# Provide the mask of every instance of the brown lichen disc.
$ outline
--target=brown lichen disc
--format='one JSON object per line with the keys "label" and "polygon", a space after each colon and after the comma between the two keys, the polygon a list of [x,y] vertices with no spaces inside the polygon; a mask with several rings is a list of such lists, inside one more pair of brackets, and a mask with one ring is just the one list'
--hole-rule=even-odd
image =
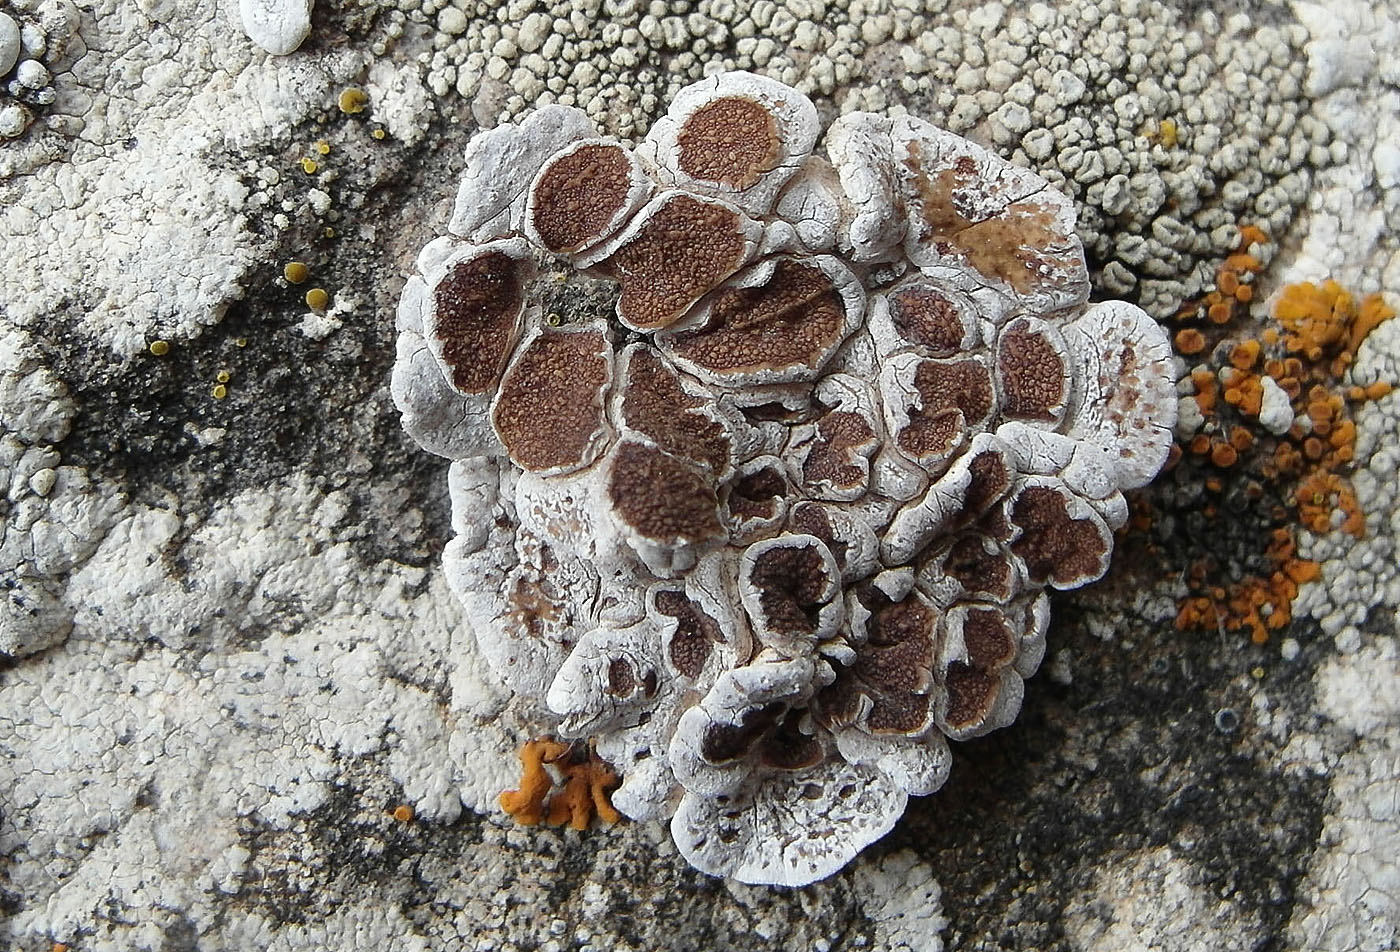
{"label": "brown lichen disc", "polygon": [[1106,569],[1111,540],[1092,519],[1076,519],[1070,516],[1066,499],[1058,490],[1045,486],[1031,486],[1022,490],[1011,505],[1010,521],[1021,528],[1023,534],[1012,543],[1011,549],[1025,562],[1029,579],[1038,584],[1050,583],[1059,588],[1070,588],[1099,578]]}
{"label": "brown lichen disc", "polygon": [[862,697],[870,702],[865,727],[878,734],[911,734],[922,730],[928,723],[931,699],[929,691],[939,613],[922,599],[912,595],[899,602],[892,602],[874,586],[866,586],[857,597],[871,612],[867,625],[868,637],[853,666],[838,669],[835,682],[821,693],[816,709],[818,719],[830,726],[854,722],[861,708]]}
{"label": "brown lichen disc", "polygon": [[626,203],[632,186],[632,165],[627,152],[621,146],[609,144],[588,144],[567,153],[547,166],[536,183],[532,195],[532,213],[531,224],[546,248],[555,253],[573,252],[603,237],[616,216]]}
{"label": "brown lichen disc", "polygon": [[804,732],[801,727],[806,712],[801,709],[793,709],[788,711],[784,719],[766,734],[756,748],[759,761],[765,766],[780,770],[797,771],[816,765],[824,759],[825,749],[820,739],[813,734]]}
{"label": "brown lichen disc", "polygon": [[909,423],[896,434],[896,444],[913,458],[938,457],[955,445],[968,426],[978,424],[989,416],[995,404],[990,375],[980,362],[973,360],[945,362],[926,360],[920,363],[914,376],[914,386],[921,399],[921,408],[911,408]]}
{"label": "brown lichen disc", "polygon": [[768,109],[752,99],[738,95],[715,100],[699,108],[686,119],[677,137],[679,168],[692,178],[719,183],[740,190],[750,187],[766,172],[774,168],[780,156],[780,143],[776,121]]}
{"label": "brown lichen disc", "polygon": [[726,502],[729,515],[740,521],[761,521],[775,518],[778,514],[779,507],[788,490],[787,484],[780,473],[772,466],[764,466],[739,476],[731,483]]}
{"label": "brown lichen disc", "polygon": [[926,348],[931,357],[950,357],[956,355],[961,348],[966,332],[959,309],[944,292],[927,285],[910,285],[889,294],[889,306],[892,323],[902,338],[912,344]]}
{"label": "brown lichen disc", "polygon": [[1002,413],[1011,418],[1049,422],[1057,419],[1065,404],[1068,374],[1063,359],[1052,341],[1043,333],[1038,333],[1027,320],[1018,320],[1009,325],[1001,336],[998,346],[997,367],[1001,383]]}
{"label": "brown lichen disc", "polygon": [[679,590],[660,590],[654,595],[655,612],[676,619],[676,629],[669,642],[668,655],[675,669],[688,678],[695,678],[700,675],[714,645],[726,641],[718,623]]}
{"label": "brown lichen disc", "polygon": [[700,748],[702,756],[711,763],[720,764],[731,762],[743,756],[770,730],[775,726],[786,710],[786,706],[779,702],[773,702],[761,707],[750,708],[743,712],[737,724],[719,722],[711,723],[702,736]]}
{"label": "brown lichen disc", "polygon": [[459,392],[474,394],[487,392],[493,388],[499,378],[515,333],[515,324],[524,306],[524,276],[529,266],[527,262],[494,250],[453,265],[434,289],[432,299],[434,336],[442,343],[442,360],[450,370],[452,384]]}
{"label": "brown lichen disc", "polygon": [[749,574],[749,581],[759,592],[758,599],[763,617],[760,621],[766,629],[784,634],[809,633],[816,630],[821,608],[828,596],[828,589],[831,583],[819,547],[810,541],[806,544],[781,545],[769,548],[757,557]]}
{"label": "brown lichen disc", "polygon": [[588,462],[603,424],[602,394],[611,377],[611,347],[602,331],[577,332],[546,330],[524,347],[502,383],[492,419],[512,461],[530,472],[573,468]]}
{"label": "brown lichen disc", "polygon": [[715,294],[705,326],[676,336],[673,347],[676,357],[717,374],[743,375],[763,371],[796,371],[803,377],[816,372],[842,338],[845,321],[845,305],[832,280],[816,266],[796,260],[780,259],[766,282],[754,288],[725,288]]}
{"label": "brown lichen disc", "polygon": [[621,407],[622,422],[627,427],[646,436],[667,452],[690,459],[705,466],[713,473],[721,473],[729,463],[730,443],[723,426],[701,410],[704,401],[683,391],[676,373],[651,350],[637,349],[631,355]]}
{"label": "brown lichen disc", "polygon": [[857,464],[863,450],[869,451],[878,446],[878,439],[870,424],[861,414],[848,411],[834,411],[821,418],[817,425],[818,437],[803,464],[803,478],[808,488],[821,498],[829,496],[844,499],[862,494],[868,481],[868,467]]}
{"label": "brown lichen disc", "polygon": [[967,609],[963,619],[962,633],[969,660],[974,666],[990,671],[999,669],[1011,663],[1016,657],[1016,640],[1008,619],[1002,611],[993,607],[974,606]]}
{"label": "brown lichen disc", "polygon": [[722,534],[717,511],[718,502],[712,482],[690,465],[671,455],[633,440],[625,440],[618,445],[608,481],[607,491],[615,513],[632,531],[645,538],[665,542],[698,542],[717,537]]}
{"label": "brown lichen disc", "polygon": [[673,194],[657,206],[635,235],[602,264],[599,269],[618,280],[622,290],[618,306],[619,317],[631,327],[645,331],[667,327],[686,312],[703,295],[739,269],[749,249],[739,213],[721,204],[703,201],[687,195]]}
{"label": "brown lichen disc", "polygon": [[945,678],[945,689],[948,696],[945,720],[952,729],[959,730],[975,727],[987,718],[995,704],[1001,679],[997,676],[962,662],[953,662],[948,668]]}
{"label": "brown lichen disc", "polygon": [[948,550],[942,561],[942,572],[948,577],[958,582],[969,596],[1000,601],[1007,599],[1012,593],[1013,574],[1010,560],[981,533],[971,532],[959,538]]}

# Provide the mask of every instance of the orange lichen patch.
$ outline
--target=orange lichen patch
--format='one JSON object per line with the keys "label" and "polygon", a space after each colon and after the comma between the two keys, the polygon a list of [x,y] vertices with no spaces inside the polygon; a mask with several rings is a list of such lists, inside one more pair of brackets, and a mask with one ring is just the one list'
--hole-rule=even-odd
{"label": "orange lichen patch", "polygon": [[564,788],[551,798],[547,820],[552,826],[566,823],[576,830],[586,829],[595,813],[604,823],[615,824],[621,820],[621,814],[611,805],[608,794],[619,783],[619,777],[608,764],[591,755],[586,761],[561,767],[565,777]]}
{"label": "orange lichen patch", "polygon": [[[1215,339],[1209,325],[1242,315],[1254,292],[1250,282],[1257,268],[1249,247],[1266,239],[1258,232],[1243,233],[1240,253],[1229,257],[1218,275],[1216,290],[1177,316],[1200,323],[1176,332],[1178,352],[1209,356],[1188,378],[1203,419],[1200,430],[1177,449],[1184,466],[1192,467],[1207,494],[1198,516],[1215,519],[1217,504],[1253,507],[1271,531],[1263,570],[1256,568],[1258,555],[1244,551],[1213,552],[1187,574],[1189,595],[1180,602],[1177,627],[1246,632],[1258,644],[1289,623],[1299,587],[1320,577],[1320,565],[1296,556],[1298,527],[1320,534],[1341,530],[1359,538],[1365,533],[1365,517],[1348,476],[1356,457],[1357,427],[1352,418],[1355,405],[1393,392],[1391,381],[1345,387],[1340,383],[1365,335],[1394,314],[1377,295],[1356,299],[1334,282],[1288,286],[1277,297],[1271,312],[1277,323],[1236,341]],[[1269,417],[1279,420],[1278,391],[1287,399],[1293,423],[1286,431],[1261,427],[1259,420],[1271,400]],[[1219,584],[1222,575],[1236,581]],[[1243,559],[1252,567],[1241,571]]]}
{"label": "orange lichen patch", "polygon": [[1238,453],[1232,445],[1226,442],[1215,442],[1211,447],[1211,461],[1216,467],[1226,468],[1234,466],[1238,459]]}
{"label": "orange lichen patch", "polygon": [[545,801],[553,787],[554,780],[543,764],[556,761],[569,754],[571,747],[548,739],[535,739],[523,745],[518,755],[522,766],[521,782],[518,789],[505,792],[500,795],[499,801],[503,809],[519,823],[526,825],[534,825],[543,821]]}
{"label": "orange lichen patch", "polygon": [[1269,244],[1268,236],[1255,226],[1245,225],[1240,228],[1240,243],[1235,253],[1227,257],[1217,271],[1215,287],[1201,298],[1184,304],[1177,314],[1179,320],[1202,320],[1218,326],[1228,324],[1253,297],[1252,282],[1264,265],[1249,250],[1252,246]]}
{"label": "orange lichen patch", "polygon": [[1209,415],[1214,411],[1218,394],[1217,381],[1215,375],[1207,370],[1192,371],[1191,377],[1193,385],[1196,391],[1195,399],[1200,410],[1203,415]]}
{"label": "orange lichen patch", "polygon": [[1206,345],[1205,337],[1198,329],[1192,328],[1179,330],[1175,336],[1175,346],[1179,352],[1188,356],[1198,354],[1204,350]]}
{"label": "orange lichen patch", "polygon": [[1375,327],[1395,314],[1378,294],[1368,295],[1359,302],[1334,281],[1328,279],[1321,286],[1306,282],[1285,286],[1274,305],[1273,314],[1286,331],[1285,346],[1291,352],[1301,354],[1314,364],[1328,357],[1332,374],[1338,377],[1354,359],[1356,351],[1365,338]]}
{"label": "orange lichen patch", "polygon": [[1334,513],[1341,512],[1340,528],[1359,539],[1365,534],[1365,518],[1354,490],[1348,481],[1335,473],[1315,472],[1301,482],[1295,495],[1300,521],[1314,533],[1321,534],[1331,531],[1334,527]]}
{"label": "orange lichen patch", "polygon": [[[522,825],[535,825],[543,821],[555,825],[568,824],[578,831],[586,829],[595,814],[604,822],[615,825],[623,816],[610,804],[609,793],[620,782],[617,773],[590,748],[581,757],[576,747],[545,738],[528,741],[519,751],[522,775],[519,789],[502,793],[499,801],[506,812]],[[556,780],[546,764],[558,771],[562,788],[555,792]]]}
{"label": "orange lichen patch", "polygon": [[1232,366],[1239,370],[1244,371],[1252,369],[1258,360],[1260,354],[1261,346],[1259,341],[1250,339],[1237,344],[1230,352],[1229,359]]}
{"label": "orange lichen patch", "polygon": [[1228,439],[1230,445],[1239,453],[1243,453],[1251,449],[1256,442],[1255,438],[1248,429],[1242,426],[1237,426],[1230,429]]}
{"label": "orange lichen patch", "polygon": [[1266,553],[1271,568],[1267,575],[1252,576],[1226,587],[1205,585],[1211,571],[1205,562],[1195,564],[1188,574],[1188,584],[1199,593],[1182,600],[1175,623],[1178,630],[1197,629],[1213,629],[1225,632],[1248,630],[1252,643],[1263,644],[1268,640],[1269,632],[1281,629],[1292,620],[1291,607],[1300,585],[1321,577],[1320,563],[1296,558],[1296,544],[1291,527],[1281,527],[1273,531]]}
{"label": "orange lichen patch", "polygon": [[1393,385],[1387,381],[1378,381],[1366,387],[1354,386],[1347,389],[1347,398],[1353,402],[1361,402],[1381,399],[1393,392]]}
{"label": "orange lichen patch", "polygon": [[414,808],[408,804],[399,804],[391,813],[394,819],[402,823],[407,823],[412,821],[415,816]]}
{"label": "orange lichen patch", "polygon": [[1258,374],[1233,367],[1224,368],[1220,373],[1220,380],[1225,388],[1223,398],[1225,402],[1249,417],[1257,417],[1262,410],[1263,392],[1262,381]]}
{"label": "orange lichen patch", "polygon": [[1386,305],[1380,294],[1371,294],[1363,298],[1356,317],[1352,323],[1348,345],[1348,349],[1353,355],[1360,345],[1375,327],[1396,314],[1395,310]]}

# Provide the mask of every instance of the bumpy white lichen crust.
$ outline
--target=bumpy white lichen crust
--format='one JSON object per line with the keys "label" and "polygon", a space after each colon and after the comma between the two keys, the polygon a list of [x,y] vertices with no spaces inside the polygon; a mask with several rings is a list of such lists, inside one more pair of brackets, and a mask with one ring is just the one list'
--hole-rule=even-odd
{"label": "bumpy white lichen crust", "polygon": [[[937,791],[950,771],[949,744],[1010,724],[1045,650],[1049,588],[1072,589],[1101,577],[1127,512],[1121,491],[1147,483],[1163,464],[1177,413],[1168,343],[1158,324],[1123,301],[1092,305],[1071,203],[1035,175],[914,117],[843,116],[822,149],[807,97],[746,73],[722,73],[685,90],[635,155],[595,132],[582,114],[558,105],[472,141],[450,236],[429,244],[404,292],[393,393],[409,431],[426,449],[449,457],[455,531],[444,560],[485,656],[509,687],[549,712],[560,735],[591,738],[624,778],[613,802],[632,818],[668,818],[679,849],[698,869],[748,882],[800,885],[831,874],[895,824],[909,797]],[[574,321],[541,307],[533,254],[619,283],[616,320]]]}

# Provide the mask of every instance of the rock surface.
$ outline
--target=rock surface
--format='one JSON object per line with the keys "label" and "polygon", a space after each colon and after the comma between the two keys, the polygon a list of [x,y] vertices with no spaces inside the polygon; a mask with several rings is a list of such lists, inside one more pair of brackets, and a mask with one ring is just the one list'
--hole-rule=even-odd
{"label": "rock surface", "polygon": [[[1169,514],[1095,589],[1056,596],[1046,664],[1013,727],[954,747],[952,778],[840,874],[799,891],[735,886],[691,871],[656,824],[576,831],[512,826],[494,799],[516,782],[515,750],[537,722],[493,687],[437,566],[450,529],[444,470],[402,435],[389,393],[394,307],[419,247],[449,220],[467,138],[546,101],[573,101],[614,135],[635,136],[658,117],[675,90],[717,68],[753,69],[812,94],[823,116],[903,106],[1044,172],[1057,170],[1079,206],[1095,284],[1164,318],[1205,286],[1244,225],[1265,222],[1275,242],[1258,287],[1333,277],[1358,292],[1400,293],[1400,179],[1394,146],[1400,101],[1395,2],[1229,6],[1089,0],[1057,5],[873,2],[677,5],[664,15],[626,0],[541,4],[322,4],[297,55],[268,59],[211,6],[100,0],[85,5],[0,3],[21,30],[19,58],[43,67],[1,77],[0,108],[26,111],[24,128],[0,146],[0,569],[0,932],[15,949],[304,949],[573,948],[1386,949],[1400,941],[1397,829],[1397,446],[1400,395],[1358,409],[1355,487],[1367,520],[1365,539],[1300,531],[1301,549],[1323,567],[1295,600],[1292,625],[1256,646],[1244,634],[1176,630],[1184,568],[1204,551],[1263,549],[1261,528],[1227,510],[1189,533],[1170,486],[1140,494]],[[1349,378],[1400,381],[1400,324],[1387,323],[1364,343]],[[602,314],[613,305],[582,294],[555,306]],[[290,260],[310,265],[306,285],[282,277]]]}

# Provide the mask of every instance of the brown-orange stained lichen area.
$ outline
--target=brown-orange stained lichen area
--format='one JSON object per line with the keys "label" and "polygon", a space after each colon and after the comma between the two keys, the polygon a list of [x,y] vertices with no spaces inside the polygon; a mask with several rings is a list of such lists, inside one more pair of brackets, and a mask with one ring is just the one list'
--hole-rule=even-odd
{"label": "brown-orange stained lichen area", "polygon": [[631,164],[625,150],[617,145],[592,144],[583,146],[555,161],[545,169],[533,190],[532,223],[546,249],[557,253],[572,252],[600,236],[626,202],[631,186]]}
{"label": "brown-orange stained lichen area", "polygon": [[579,831],[587,829],[595,815],[603,822],[613,825],[623,818],[611,804],[608,793],[620,782],[616,772],[591,750],[545,738],[527,741],[518,752],[522,770],[519,788],[501,793],[499,801],[504,811],[521,825],[536,825],[543,821],[556,825],[567,824]]}
{"label": "brown-orange stained lichen area", "polygon": [[526,470],[540,471],[577,465],[584,461],[598,433],[604,428],[601,395],[608,383],[611,363],[611,346],[601,331],[585,332],[546,330],[523,348],[503,380],[493,417],[496,428],[512,460]]}
{"label": "brown-orange stained lichen area", "polygon": [[[607,160],[584,115],[561,105],[483,139],[459,191],[451,232],[532,254],[562,252],[540,279],[489,413],[421,370],[439,351],[414,339],[415,297],[405,297],[394,395],[408,422],[452,455],[453,525],[472,525],[444,560],[467,585],[485,584],[490,598],[463,598],[487,661],[529,714],[569,735],[586,734],[631,779],[618,803],[639,816],[671,816],[676,845],[696,869],[745,881],[800,886],[839,869],[947,773],[947,742],[1007,726],[1020,708],[1020,683],[1039,665],[1048,605],[1041,588],[1075,586],[1102,576],[1120,509],[1114,487],[1142,484],[1150,468],[1116,456],[1125,441],[1164,453],[1177,402],[1150,400],[1172,383],[1156,354],[1166,343],[1153,320],[1128,302],[1089,303],[1070,201],[1033,175],[915,118],[855,115],[821,153],[815,106],[759,77],[731,77],[679,97],[624,166]],[[524,822],[585,822],[597,778],[574,768],[579,754],[535,745],[522,752],[523,780],[501,803]],[[940,178],[946,205],[922,204],[900,162],[918,146],[966,179]],[[815,696],[846,672],[864,693],[834,732],[819,725]],[[853,587],[878,576],[898,603],[870,625],[848,614]],[[853,216],[829,214],[844,185],[898,170]],[[1075,387],[1106,409],[1087,425],[1063,423],[1064,404]],[[1044,442],[1020,424],[999,435],[1001,392],[1011,412],[1048,424]],[[578,179],[591,174],[612,197],[592,210]],[[942,619],[957,616],[966,647],[944,649]],[[920,245],[921,214],[948,222],[950,231]],[[759,127],[784,141],[748,150]],[[419,258],[431,270],[450,238]],[[783,836],[765,835],[772,815],[783,818]],[[1112,358],[1113,370],[1094,375],[1095,357]]]}
{"label": "brown-orange stained lichen area", "polygon": [[845,306],[831,279],[815,266],[789,259],[778,260],[770,277],[760,286],[747,288],[724,288],[715,294],[704,327],[678,335],[673,348],[678,357],[718,373],[738,373],[806,367],[814,370],[841,339],[845,318]]}
{"label": "brown-orange stained lichen area", "polygon": [[432,303],[436,317],[436,336],[442,343],[444,361],[451,369],[453,386],[464,393],[485,393],[495,386],[503,368],[514,333],[514,325],[524,305],[523,272],[527,264],[502,252],[488,252],[451,267],[434,291]]}
{"label": "brown-orange stained lichen area", "polygon": [[917,142],[910,144],[906,167],[911,174],[914,191],[919,196],[920,242],[949,249],[964,256],[970,266],[986,277],[1002,280],[1020,294],[1030,293],[1044,269],[1073,266],[1076,262],[1055,260],[1043,251],[1067,239],[1055,229],[1055,210],[1031,199],[1011,204],[994,216],[974,221],[966,216],[966,203],[959,198],[959,190],[980,188],[983,184],[975,160],[963,155],[951,166],[930,174],[923,168],[921,148]]}
{"label": "brown-orange stained lichen area", "polygon": [[[1344,377],[1366,335],[1394,313],[1378,294],[1357,299],[1335,282],[1292,284],[1279,289],[1269,313],[1251,314],[1252,282],[1260,267],[1248,247],[1268,241],[1260,230],[1243,227],[1241,249],[1219,268],[1216,289],[1177,315],[1186,324],[1173,338],[1178,352],[1202,361],[1189,375],[1203,424],[1177,454],[1183,466],[1199,459],[1206,491],[1217,499],[1238,498],[1260,509],[1271,529],[1261,567],[1222,584],[1213,556],[1197,560],[1185,574],[1189,592],[1178,608],[1177,627],[1246,632],[1259,645],[1288,624],[1299,585],[1320,577],[1320,565],[1297,557],[1297,527],[1319,534],[1342,531],[1360,539],[1366,531],[1365,515],[1349,479],[1356,458],[1356,426],[1352,418],[1354,405],[1390,394],[1393,384],[1384,380],[1365,387],[1344,385]],[[1261,424],[1266,392],[1275,388],[1287,399],[1293,422],[1284,432],[1271,432]],[[1255,337],[1237,337],[1233,326],[1247,318],[1264,325]],[[1202,512],[1209,518],[1217,517],[1219,504],[1211,501]]]}
{"label": "brown-orange stained lichen area", "polygon": [[686,119],[677,136],[678,166],[682,171],[696,179],[716,182],[741,191],[755,184],[763,174],[775,168],[781,156],[781,145],[776,120],[767,108],[749,97],[730,96],[715,100],[699,108]]}
{"label": "brown-orange stained lichen area", "polygon": [[633,327],[652,330],[664,328],[684,314],[696,300],[734,273],[744,260],[747,244],[737,211],[686,195],[676,195],[665,202],[641,227],[638,233],[600,266],[601,270],[618,280],[621,290],[618,313]]}

